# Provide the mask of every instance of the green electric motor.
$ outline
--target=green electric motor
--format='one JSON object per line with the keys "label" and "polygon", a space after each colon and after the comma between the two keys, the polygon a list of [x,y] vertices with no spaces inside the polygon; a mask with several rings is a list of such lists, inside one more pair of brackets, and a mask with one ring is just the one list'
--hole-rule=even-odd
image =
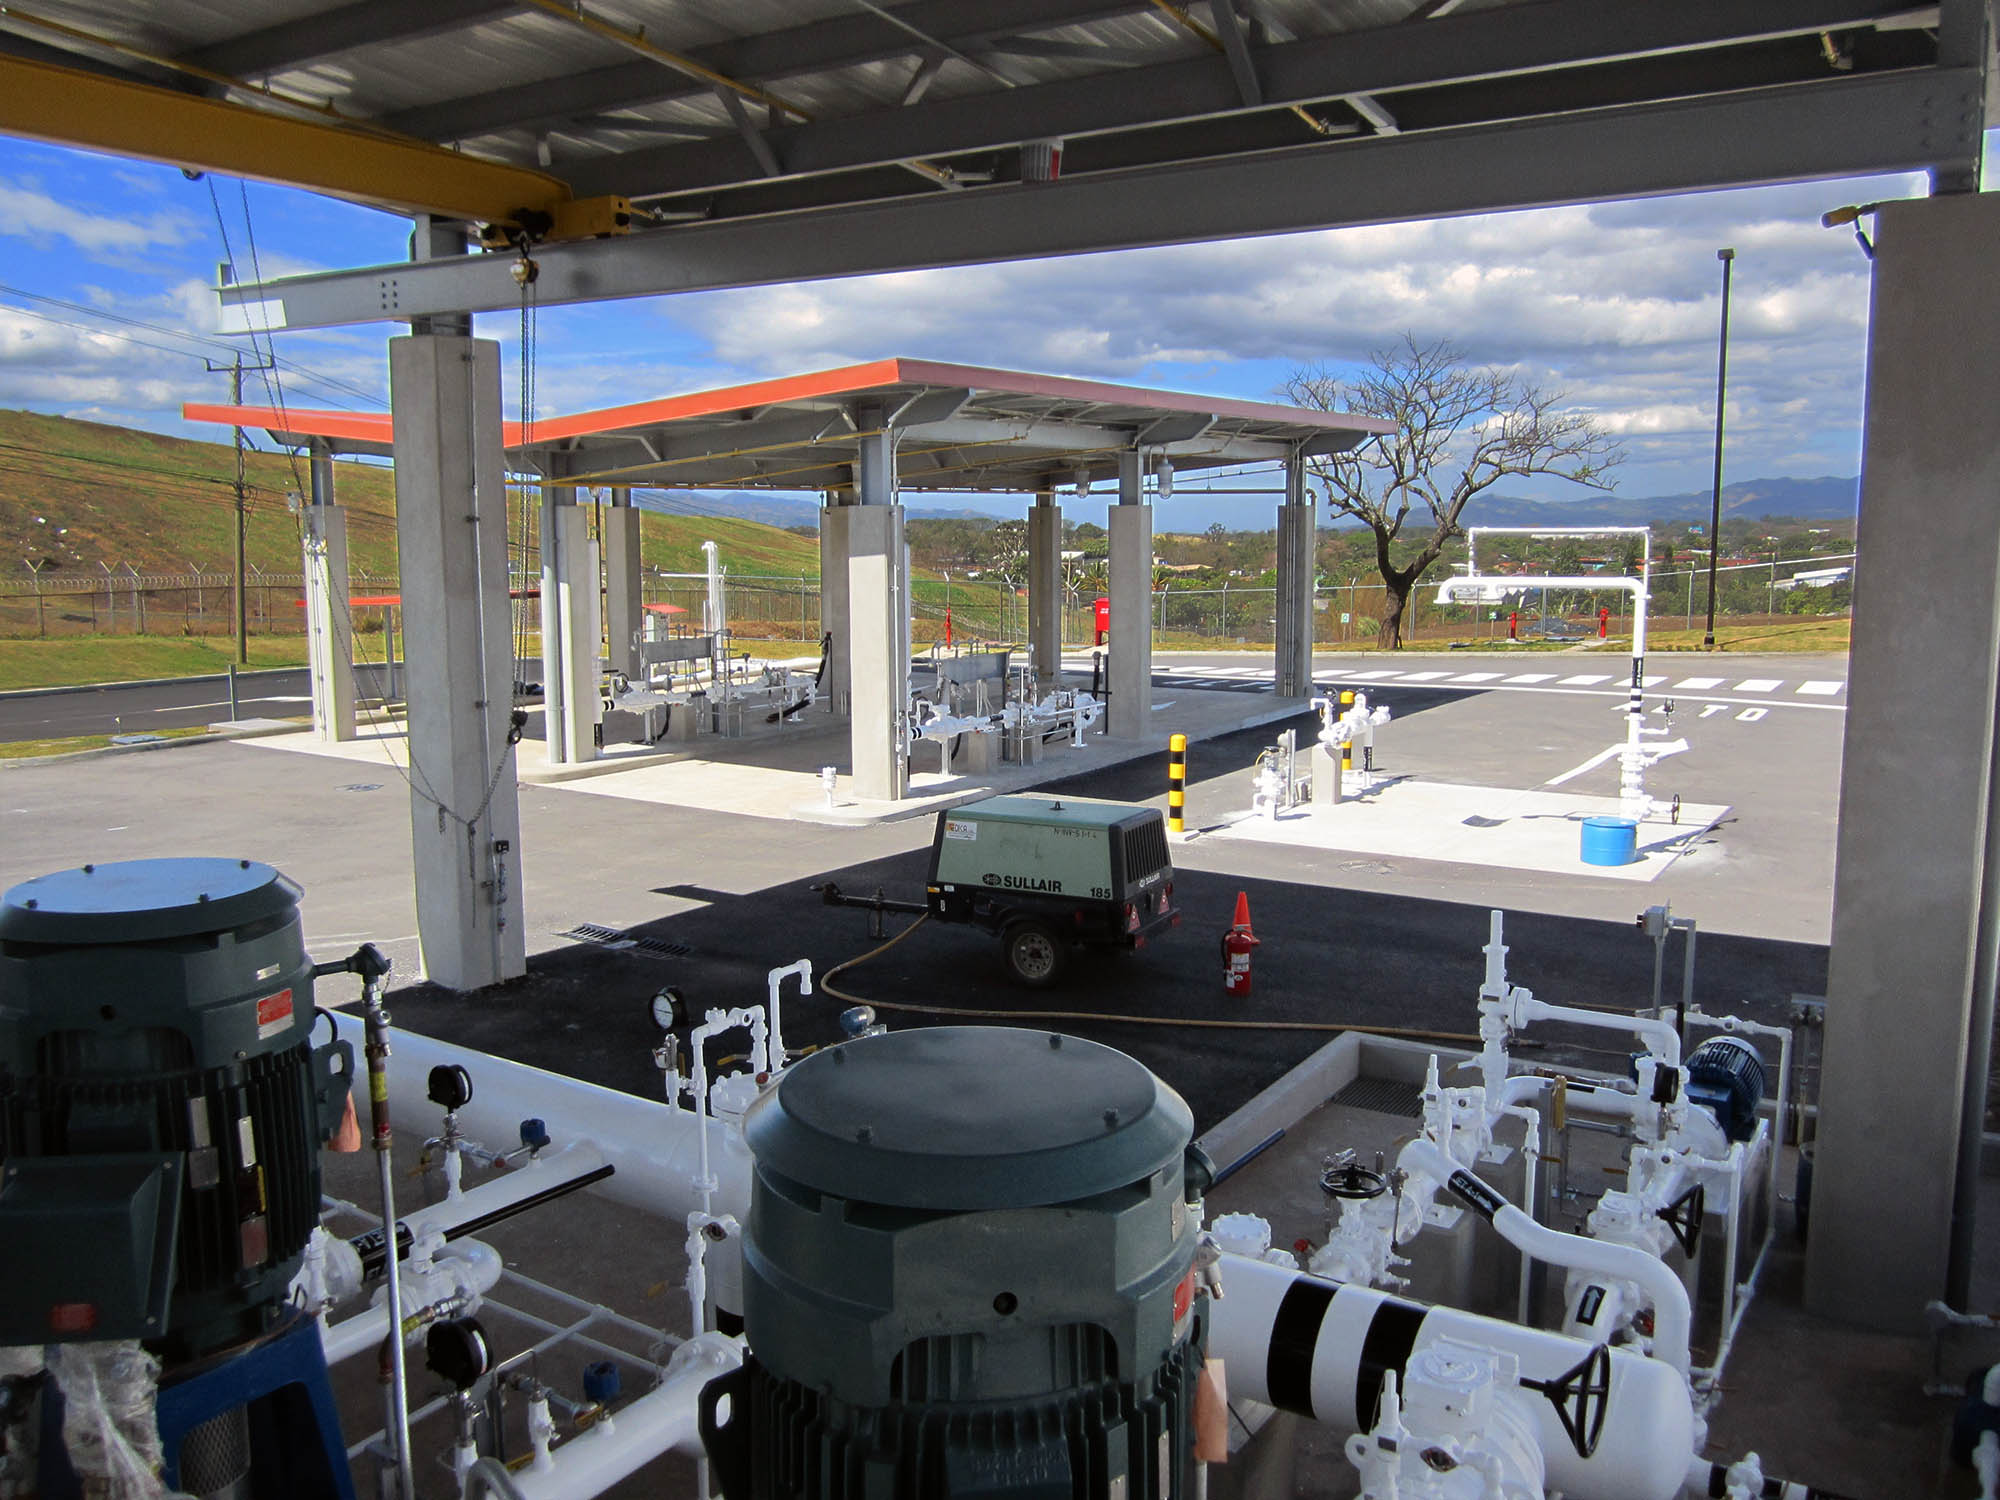
{"label": "green electric motor", "polygon": [[352,1048],[325,1027],[315,1043],[314,968],[304,949],[296,886],[269,865],[241,859],[180,858],[81,866],[18,884],[0,898],[0,1286],[0,1346],[136,1337],[174,1364],[258,1335],[277,1317],[319,1213],[318,1150],[339,1122],[351,1080]]}

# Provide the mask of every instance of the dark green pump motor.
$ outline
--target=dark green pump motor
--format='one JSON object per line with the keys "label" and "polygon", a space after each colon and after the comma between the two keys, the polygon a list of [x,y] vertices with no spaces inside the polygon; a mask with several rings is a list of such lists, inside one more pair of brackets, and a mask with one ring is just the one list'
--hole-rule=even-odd
{"label": "dark green pump motor", "polygon": [[139,1338],[174,1364],[258,1335],[276,1318],[319,1214],[318,1150],[338,1123],[352,1076],[351,1045],[329,1038],[314,1046],[313,966],[304,949],[296,886],[269,865],[245,860],[185,858],[88,865],[23,882],[0,897],[0,1287],[0,1345]]}

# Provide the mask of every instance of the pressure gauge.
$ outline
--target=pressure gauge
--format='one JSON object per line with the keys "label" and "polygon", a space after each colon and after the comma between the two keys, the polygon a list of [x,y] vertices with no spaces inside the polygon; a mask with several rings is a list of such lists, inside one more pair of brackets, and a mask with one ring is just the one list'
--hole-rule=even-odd
{"label": "pressure gauge", "polygon": [[651,1012],[654,1022],[663,1030],[671,1031],[683,1023],[685,1011],[683,996],[679,990],[671,985],[660,989],[654,996],[651,1003]]}

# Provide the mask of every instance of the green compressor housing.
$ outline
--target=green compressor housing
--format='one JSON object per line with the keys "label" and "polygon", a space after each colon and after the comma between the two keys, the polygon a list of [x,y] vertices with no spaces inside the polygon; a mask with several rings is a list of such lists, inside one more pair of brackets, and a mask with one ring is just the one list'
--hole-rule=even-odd
{"label": "green compressor housing", "polygon": [[138,1338],[173,1365],[261,1334],[279,1314],[319,1214],[319,1149],[339,1122],[352,1077],[352,1046],[340,1040],[314,1045],[313,965],[304,948],[296,886],[268,864],[233,859],[179,858],[81,866],[18,884],[0,898],[0,1286],[0,1345]]}
{"label": "green compressor housing", "polygon": [[789,1069],[744,1117],[755,1166],[742,1256],[748,1356],[702,1393],[702,1438],[726,1500],[1185,1500],[1194,1493],[1193,1404],[1204,1351],[1206,1308],[1193,1265],[1200,1228],[1191,1207],[1213,1172],[1191,1141],[1192,1114],[1175,1092],[1129,1055],[1071,1036],[1015,1028],[962,1026],[875,1034],[820,1051]]}

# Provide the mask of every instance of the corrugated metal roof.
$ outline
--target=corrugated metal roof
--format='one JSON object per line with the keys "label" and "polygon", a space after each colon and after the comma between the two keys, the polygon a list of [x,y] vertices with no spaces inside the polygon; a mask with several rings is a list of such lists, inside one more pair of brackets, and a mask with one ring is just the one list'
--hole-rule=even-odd
{"label": "corrugated metal roof", "polygon": [[[1671,50],[1688,67],[1633,70],[1609,43],[1600,69],[1587,58],[1489,75],[1479,58],[1452,55],[1453,27],[1489,12],[1517,12],[1525,35],[1561,7],[1516,0],[1236,0],[1250,67],[1246,75],[1224,55],[1212,7],[1126,0],[590,0],[587,16],[628,35],[606,36],[524,0],[262,0],[42,0],[35,12],[75,31],[57,34],[14,13],[0,17],[0,49],[69,53],[82,65],[269,105],[248,88],[231,93],[185,68],[237,61],[244,84],[262,83],[424,139],[564,176],[566,163],[589,164],[588,191],[688,198],[710,219],[814,207],[1019,177],[1024,146],[1048,135],[1070,141],[1069,171],[1106,170],[1317,144],[1328,150],[1389,130],[1506,122],[1627,97],[1641,100],[1935,63],[1936,39],[1923,29],[1874,30],[1870,17],[1907,11],[1893,0],[1842,7],[1785,28],[1777,0],[1745,0],[1741,24],[1719,23]],[[1337,54],[1311,50],[1328,37],[1409,31],[1409,41],[1369,109],[1350,109]],[[752,94],[776,95],[790,111],[749,102],[741,128],[710,82],[649,47],[692,60]],[[679,121],[708,127],[720,141],[634,128]],[[913,161],[927,177],[888,170]]]}

